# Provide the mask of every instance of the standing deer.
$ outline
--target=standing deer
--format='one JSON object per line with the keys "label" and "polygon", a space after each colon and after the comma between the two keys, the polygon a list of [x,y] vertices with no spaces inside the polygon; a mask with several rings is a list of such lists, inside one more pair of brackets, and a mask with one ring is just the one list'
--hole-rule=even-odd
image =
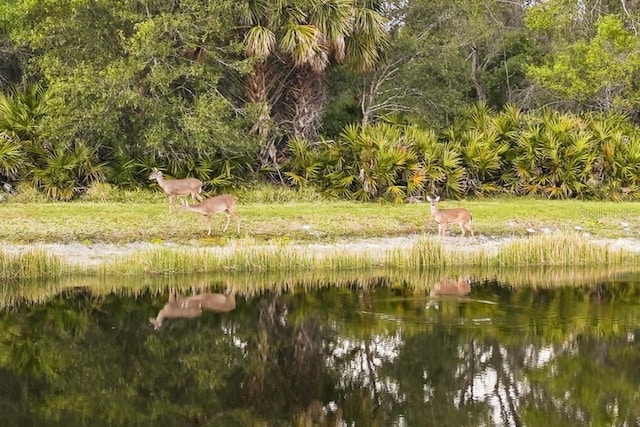
{"label": "standing deer", "polygon": [[442,238],[445,234],[448,224],[458,222],[462,232],[462,237],[465,237],[466,231],[470,231],[472,237],[474,237],[474,231],[471,226],[472,220],[472,215],[470,211],[464,208],[459,208],[439,209],[435,206],[440,199],[437,195],[434,200],[427,195],[427,199],[430,203],[431,214],[438,225],[438,235]]}
{"label": "standing deer", "polygon": [[202,182],[198,179],[194,178],[178,179],[165,179],[160,171],[155,168],[149,176],[149,180],[156,180],[159,185],[168,196],[169,200],[169,212],[172,212],[173,207],[176,196],[185,196],[191,194],[194,201],[202,201],[203,199],[200,195],[202,188]]}
{"label": "standing deer", "polygon": [[224,194],[207,199],[196,205],[189,205],[185,200],[180,209],[202,214],[204,216],[208,226],[208,231],[207,235],[211,235],[211,220],[213,215],[220,212],[225,213],[227,220],[222,232],[224,233],[227,229],[231,219],[234,219],[237,225],[237,232],[240,233],[240,218],[236,212],[236,200],[231,194]]}
{"label": "standing deer", "polygon": [[427,308],[433,308],[438,309],[439,307],[438,301],[445,297],[453,297],[461,300],[471,293],[471,278],[467,277],[462,277],[456,280],[452,278],[446,277],[436,283],[430,292],[430,299],[427,304]]}
{"label": "standing deer", "polygon": [[452,278],[445,278],[436,283],[430,293],[430,297],[445,296],[443,295],[462,297],[467,296],[471,291],[471,278],[467,277],[462,277],[456,280]]}

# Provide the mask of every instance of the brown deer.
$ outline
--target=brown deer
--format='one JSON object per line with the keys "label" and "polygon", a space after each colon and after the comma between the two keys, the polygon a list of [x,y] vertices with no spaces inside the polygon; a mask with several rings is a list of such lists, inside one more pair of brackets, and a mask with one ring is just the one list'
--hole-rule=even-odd
{"label": "brown deer", "polygon": [[472,237],[474,237],[474,231],[471,225],[472,221],[472,215],[470,211],[464,208],[437,209],[437,203],[440,199],[439,195],[433,199],[427,195],[427,199],[430,203],[431,214],[438,225],[438,235],[442,238],[445,234],[448,224],[454,223],[458,223],[462,232],[462,237],[465,237],[466,231],[470,231]]}
{"label": "brown deer", "polygon": [[184,297],[177,298],[174,293],[170,293],[168,301],[158,313],[155,318],[149,318],[149,320],[156,330],[162,326],[164,320],[168,318],[192,318],[199,317],[202,313],[202,308],[197,305],[189,305]]}
{"label": "brown deer", "polygon": [[168,318],[194,318],[198,317],[206,310],[217,312],[228,312],[234,310],[236,306],[235,294],[235,290],[227,290],[224,294],[205,292],[200,294],[187,297],[176,297],[175,293],[170,294],[168,302],[164,306],[158,313],[155,318],[149,318],[149,320],[156,330],[162,326],[164,320]]}
{"label": "brown deer", "polygon": [[454,296],[463,297],[468,295],[471,291],[471,278],[467,277],[462,277],[458,279],[445,278],[436,283],[430,293],[430,297],[445,296]]}
{"label": "brown deer", "polygon": [[183,303],[185,307],[191,306],[198,307],[202,309],[217,312],[228,312],[234,310],[236,306],[235,294],[235,290],[228,290],[223,293],[214,293],[206,292],[186,298]]}
{"label": "brown deer", "polygon": [[431,290],[429,295],[430,299],[427,305],[427,309],[432,308],[439,309],[439,301],[443,298],[450,297],[462,300],[470,294],[471,290],[471,278],[467,277],[462,277],[456,280],[452,278],[444,278],[437,282]]}
{"label": "brown deer", "polygon": [[198,179],[194,178],[178,179],[165,179],[160,171],[154,168],[152,172],[149,176],[149,180],[156,180],[158,184],[168,196],[169,200],[169,212],[172,212],[176,196],[184,196],[191,195],[194,201],[202,201],[203,199],[200,194],[202,191],[202,182]]}
{"label": "brown deer", "polygon": [[227,220],[222,232],[224,233],[228,227],[231,219],[234,219],[237,225],[237,232],[240,233],[240,218],[236,212],[236,200],[231,194],[224,194],[203,200],[200,204],[194,205],[189,205],[185,200],[180,209],[198,213],[204,216],[208,226],[208,231],[207,235],[211,235],[211,220],[213,215],[220,212],[225,213]]}

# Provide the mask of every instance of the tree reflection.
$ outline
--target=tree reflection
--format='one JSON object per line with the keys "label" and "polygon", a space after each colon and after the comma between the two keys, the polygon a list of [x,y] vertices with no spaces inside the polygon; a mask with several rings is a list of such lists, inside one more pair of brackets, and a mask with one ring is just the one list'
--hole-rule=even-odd
{"label": "tree reflection", "polygon": [[196,319],[174,319],[155,332],[147,320],[166,303],[168,293],[142,293],[133,297],[115,293],[93,296],[88,289],[69,290],[38,305],[24,305],[0,313],[0,366],[3,382],[0,392],[0,419],[3,425],[98,424],[225,425],[377,426],[400,425],[531,425],[637,425],[640,418],[638,389],[640,385],[638,337],[640,324],[638,283],[622,282],[570,288],[513,288],[485,281],[463,299],[440,299],[438,310],[427,309],[431,290],[418,291],[387,278],[381,281],[320,287],[298,292],[264,292],[250,296],[239,294],[238,306],[227,314],[205,311]]}

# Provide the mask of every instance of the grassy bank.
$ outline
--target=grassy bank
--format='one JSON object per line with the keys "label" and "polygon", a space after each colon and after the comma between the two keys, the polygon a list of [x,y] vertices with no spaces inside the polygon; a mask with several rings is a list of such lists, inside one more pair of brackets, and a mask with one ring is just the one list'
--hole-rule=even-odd
{"label": "grassy bank", "polygon": [[[511,241],[495,251],[467,250],[464,239],[436,239],[437,226],[430,217],[429,204],[368,204],[339,201],[289,201],[273,203],[254,201],[239,204],[238,212],[242,218],[242,232],[236,233],[231,226],[225,235],[220,232],[226,218],[221,214],[214,216],[212,236],[207,236],[201,215],[180,211],[169,213],[165,197],[159,197],[154,200],[127,203],[97,202],[52,203],[12,202],[0,204],[0,242],[17,244],[64,243],[74,242],[83,244],[147,242],[164,244],[162,249],[142,251],[97,267],[72,265],[39,250],[18,254],[0,252],[0,277],[9,280],[28,278],[58,278],[72,275],[101,276],[113,275],[182,274],[194,272],[330,270],[372,267],[426,269],[436,267],[466,266],[497,268],[520,266],[633,265],[640,261],[639,253],[608,249],[585,238],[637,238],[640,220],[637,214],[640,203],[553,201],[520,198],[459,201],[443,201],[441,208],[463,206],[473,211],[476,240],[489,240],[510,237]],[[315,243],[353,242],[358,239],[413,236],[411,245],[386,249],[368,248],[346,250],[341,247],[320,251],[308,244]],[[460,236],[458,225],[450,227],[449,236]]]}
{"label": "grassy bank", "polygon": [[[240,198],[238,212],[243,221],[240,235],[230,229],[224,235],[220,232],[225,220],[224,214],[217,214],[213,220],[213,234],[208,238],[202,217],[196,213],[177,211],[169,215],[165,197],[153,202],[110,203],[106,202],[38,203],[0,203],[0,241],[16,243],[50,242],[123,243],[142,241],[186,244],[225,245],[237,239],[249,239],[258,243],[265,242],[333,242],[337,240],[414,235],[423,233],[434,234],[437,229],[429,213],[429,205],[424,203],[399,205],[329,201],[262,203],[258,202],[244,203]],[[446,200],[441,202],[441,208],[463,206],[472,211],[477,235],[489,237],[522,236],[531,234],[528,230],[542,233],[549,230],[566,232],[573,231],[577,227],[592,236],[606,238],[638,237],[640,226],[640,203],[557,201],[517,198],[458,201]],[[449,235],[459,235],[458,225],[450,227]]]}
{"label": "grassy bank", "polygon": [[469,268],[485,270],[520,267],[564,267],[568,266],[595,267],[636,266],[640,261],[640,253],[618,249],[614,250],[587,240],[580,233],[555,234],[515,238],[493,250],[482,248],[470,251],[464,246],[449,245],[444,241],[432,236],[422,237],[405,245],[382,248],[374,246],[350,247],[334,246],[317,247],[294,244],[262,245],[235,244],[224,247],[162,246],[151,249],[142,249],[98,265],[84,265],[72,264],[39,250],[17,254],[11,254],[0,251],[0,279],[7,281],[17,281],[27,279],[67,279],[74,276],[95,277],[107,279],[114,277],[143,277],[169,275],[209,274],[225,278],[229,273],[244,272],[264,273],[310,271],[352,271],[375,268],[426,271],[434,269],[452,269]]}

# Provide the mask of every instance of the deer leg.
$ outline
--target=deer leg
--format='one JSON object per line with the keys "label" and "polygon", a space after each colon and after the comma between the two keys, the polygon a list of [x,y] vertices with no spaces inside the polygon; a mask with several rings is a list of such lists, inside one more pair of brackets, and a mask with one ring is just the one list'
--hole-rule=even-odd
{"label": "deer leg", "polygon": [[241,232],[240,231],[240,218],[235,211],[235,209],[227,209],[226,214],[227,212],[227,217],[232,219],[236,222],[237,228],[237,233]]}
{"label": "deer leg", "polygon": [[237,233],[240,233],[240,217],[236,214],[234,213],[232,214],[237,225]]}
{"label": "deer leg", "polygon": [[468,231],[470,231],[472,237],[474,237],[474,231],[471,225],[470,221],[466,223],[465,226]]}
{"label": "deer leg", "polygon": [[202,195],[201,197],[199,193],[200,192],[195,191],[193,192],[191,192],[192,200],[193,198],[194,203],[198,201],[203,201]]}
{"label": "deer leg", "polygon": [[205,215],[205,219],[207,223],[208,227],[208,232],[207,234],[208,236],[211,235],[211,219],[212,215]]}
{"label": "deer leg", "polygon": [[169,195],[169,212],[172,212],[175,199],[175,196],[173,195]]}
{"label": "deer leg", "polygon": [[225,210],[226,220],[227,218],[226,223],[222,231],[224,233],[227,229],[231,219],[231,214],[226,211]]}

